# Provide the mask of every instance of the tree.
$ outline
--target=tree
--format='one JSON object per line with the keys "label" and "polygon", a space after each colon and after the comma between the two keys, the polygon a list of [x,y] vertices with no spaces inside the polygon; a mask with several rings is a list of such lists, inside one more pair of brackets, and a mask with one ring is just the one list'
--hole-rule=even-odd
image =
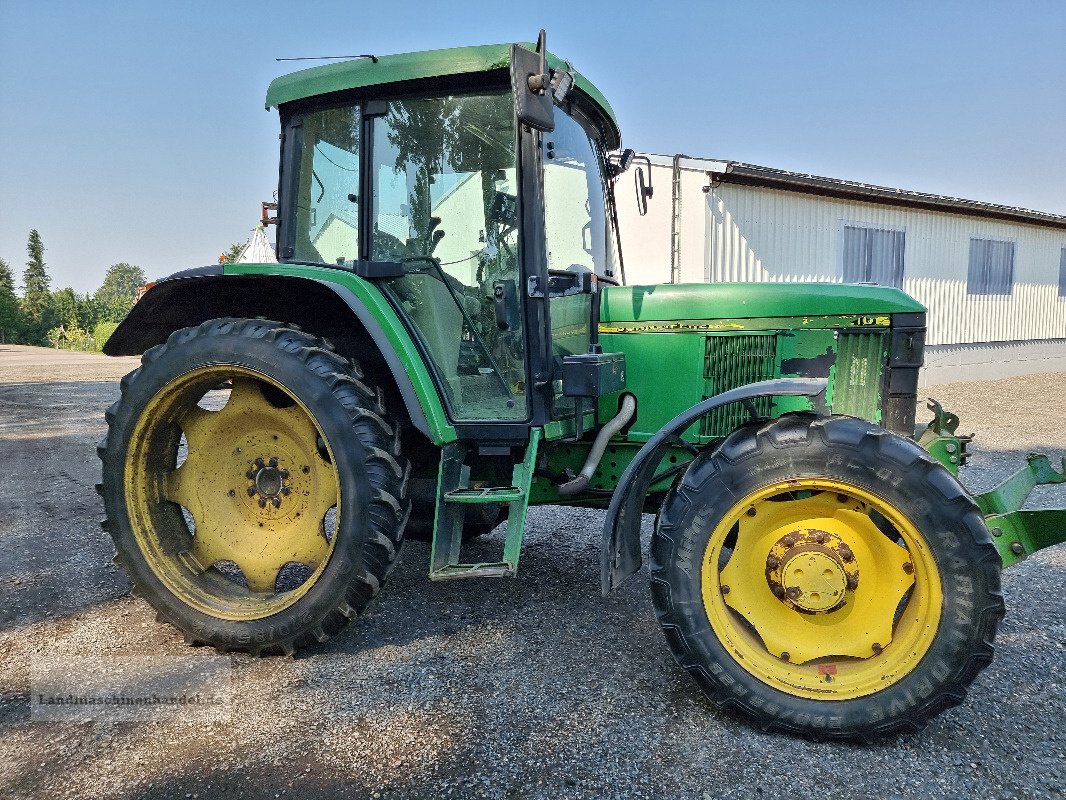
{"label": "tree", "polygon": [[247,243],[237,243],[229,246],[229,247],[220,258],[220,263],[235,263],[241,252]]}
{"label": "tree", "polygon": [[0,342],[8,342],[17,341],[23,327],[23,320],[15,290],[14,277],[8,265],[4,260],[0,258]]}
{"label": "tree", "polygon": [[91,330],[98,320],[97,305],[91,295],[79,295],[72,289],[68,287],[57,291],[52,296],[52,309],[55,316],[55,322],[62,325],[68,330],[75,327],[82,330]]}
{"label": "tree", "polygon": [[[120,322],[132,307],[136,299],[137,289],[147,283],[143,269],[124,262],[112,265],[108,270],[102,285],[93,298],[96,306],[96,319],[103,321]],[[93,325],[84,325],[86,329]]]}
{"label": "tree", "polygon": [[29,256],[23,276],[23,296],[22,307],[25,314],[35,323],[41,323],[50,304],[50,278],[47,272],[43,257],[44,249],[41,238],[37,230],[31,230],[26,248]]}

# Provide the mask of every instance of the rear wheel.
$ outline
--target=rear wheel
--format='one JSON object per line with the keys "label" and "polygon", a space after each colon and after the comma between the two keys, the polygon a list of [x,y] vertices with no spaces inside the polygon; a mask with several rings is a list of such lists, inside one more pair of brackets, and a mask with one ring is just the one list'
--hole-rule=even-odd
{"label": "rear wheel", "polygon": [[[430,542],[433,538],[437,483],[435,479],[425,479],[411,478],[411,493],[412,509],[404,534],[405,540]],[[506,505],[493,503],[487,504],[470,504],[465,510],[462,540],[469,541],[489,533],[507,518],[508,509]]]}
{"label": "rear wheel", "polygon": [[656,610],[676,658],[717,704],[743,712],[766,727],[815,736],[873,736],[921,728],[933,715],[961,701],[969,684],[992,657],[991,643],[1004,610],[999,588],[999,559],[975,505],[955,479],[916,444],[861,420],[791,415],[762,426],[737,430],[717,449],[698,457],[665,501],[652,545],[652,588]]}
{"label": "rear wheel", "polygon": [[103,465],[102,491],[118,563],[127,569],[138,593],[192,642],[259,654],[288,653],[337,633],[368,605],[394,564],[410,505],[405,498],[408,468],[399,451],[398,429],[385,412],[380,392],[365,383],[358,366],[332,351],[327,342],[280,323],[258,320],[218,319],[174,333],[168,342],[144,353],[141,367],[123,379],[121,399],[107,411],[108,434],[99,449]]}

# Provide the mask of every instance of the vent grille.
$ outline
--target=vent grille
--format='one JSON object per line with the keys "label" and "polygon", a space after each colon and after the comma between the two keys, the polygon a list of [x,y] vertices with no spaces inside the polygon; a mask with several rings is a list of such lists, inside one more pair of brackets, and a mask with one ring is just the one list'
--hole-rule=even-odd
{"label": "vent grille", "polygon": [[838,350],[833,395],[833,412],[879,422],[881,418],[880,409],[883,367],[885,360],[885,335],[881,333],[850,333],[840,332],[838,340]]}
{"label": "vent grille", "polygon": [[[776,334],[711,335],[706,338],[705,369],[704,375],[707,385],[705,396],[710,397],[748,384],[773,378],[775,374],[777,339]],[[700,432],[702,436],[717,437],[726,435],[748,419],[748,413],[740,403],[733,403],[713,411],[701,419]],[[755,407],[761,416],[771,416],[772,398],[755,398]]]}

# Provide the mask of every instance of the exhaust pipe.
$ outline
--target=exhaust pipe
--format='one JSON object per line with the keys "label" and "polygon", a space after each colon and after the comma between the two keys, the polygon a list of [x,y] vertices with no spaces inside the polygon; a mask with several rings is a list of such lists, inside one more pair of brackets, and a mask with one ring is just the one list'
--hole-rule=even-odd
{"label": "exhaust pipe", "polygon": [[591,478],[597,469],[605,451],[609,440],[633,418],[636,408],[636,401],[633,394],[623,394],[621,407],[617,415],[603,426],[593,443],[585,463],[577,476],[572,480],[558,487],[559,495],[563,497],[571,497],[581,493],[586,489]]}

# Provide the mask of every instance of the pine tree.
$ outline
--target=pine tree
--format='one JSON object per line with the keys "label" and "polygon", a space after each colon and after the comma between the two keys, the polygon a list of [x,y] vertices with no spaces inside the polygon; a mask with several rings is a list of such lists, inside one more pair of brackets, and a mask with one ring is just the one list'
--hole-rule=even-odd
{"label": "pine tree", "polygon": [[22,328],[22,318],[15,290],[14,277],[8,265],[4,260],[0,258],[0,342],[11,342],[17,340]]}
{"label": "pine tree", "polygon": [[31,230],[27,245],[27,250],[29,257],[23,277],[23,298],[22,307],[27,316],[35,323],[40,323],[50,304],[51,295],[49,290],[50,278],[47,273],[43,257],[44,249],[38,230]]}

